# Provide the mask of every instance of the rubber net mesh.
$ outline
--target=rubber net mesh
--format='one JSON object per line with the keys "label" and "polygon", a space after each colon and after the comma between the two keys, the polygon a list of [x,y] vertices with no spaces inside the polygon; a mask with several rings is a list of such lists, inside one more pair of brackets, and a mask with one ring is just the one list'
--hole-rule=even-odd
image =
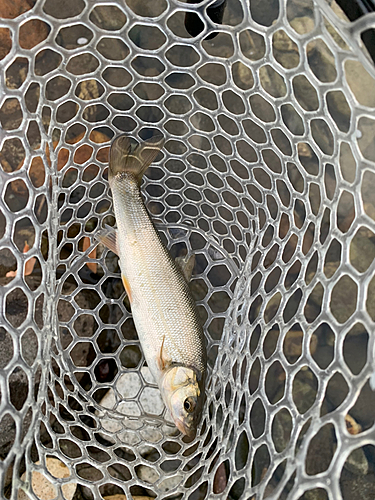
{"label": "rubber net mesh", "polygon": [[[0,236],[1,322],[0,333],[0,444],[1,496],[14,499],[84,499],[148,497],[197,500],[206,498],[335,500],[375,498],[375,399],[370,380],[374,370],[375,272],[375,83],[373,69],[359,36],[375,22],[371,15],[349,24],[336,5],[306,0],[228,1],[222,25],[214,25],[206,13],[207,2],[194,5],[176,1],[36,1],[19,1],[1,4],[1,101]],[[107,179],[109,143],[113,137],[123,132],[145,139],[153,129],[162,130],[168,141],[141,185],[145,202],[173,256],[194,251],[196,260],[191,287],[205,330],[209,362],[206,406],[196,439],[182,438],[171,422],[143,358],[115,255],[94,241],[95,230],[115,223]],[[200,32],[194,39],[185,28],[185,14],[194,11],[193,22]]]}

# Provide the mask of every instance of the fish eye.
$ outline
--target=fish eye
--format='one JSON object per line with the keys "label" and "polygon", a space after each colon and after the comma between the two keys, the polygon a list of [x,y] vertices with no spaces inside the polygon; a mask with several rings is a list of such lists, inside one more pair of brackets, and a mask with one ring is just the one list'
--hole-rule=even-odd
{"label": "fish eye", "polygon": [[195,407],[195,402],[193,398],[191,397],[189,397],[185,399],[184,404],[184,408],[188,413],[192,413],[194,411]]}

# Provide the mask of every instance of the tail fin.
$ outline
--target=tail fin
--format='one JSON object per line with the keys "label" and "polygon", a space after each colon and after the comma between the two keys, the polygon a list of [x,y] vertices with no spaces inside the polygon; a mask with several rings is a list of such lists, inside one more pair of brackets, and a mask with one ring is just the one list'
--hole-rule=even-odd
{"label": "tail fin", "polygon": [[117,175],[123,172],[132,174],[137,180],[138,184],[140,184],[144,173],[157,156],[164,143],[164,136],[160,133],[156,133],[149,139],[135,146],[132,145],[129,135],[121,135],[114,140],[111,146],[109,162],[109,181]]}

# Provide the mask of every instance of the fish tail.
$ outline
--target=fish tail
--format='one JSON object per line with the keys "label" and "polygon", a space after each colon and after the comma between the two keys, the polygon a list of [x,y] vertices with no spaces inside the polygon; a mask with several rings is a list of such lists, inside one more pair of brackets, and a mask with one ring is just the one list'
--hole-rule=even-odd
{"label": "fish tail", "polygon": [[164,136],[160,133],[156,133],[150,138],[134,146],[128,135],[121,135],[114,140],[111,145],[109,163],[109,181],[123,173],[127,173],[133,175],[140,186],[143,175],[152,162],[153,162],[164,143]]}

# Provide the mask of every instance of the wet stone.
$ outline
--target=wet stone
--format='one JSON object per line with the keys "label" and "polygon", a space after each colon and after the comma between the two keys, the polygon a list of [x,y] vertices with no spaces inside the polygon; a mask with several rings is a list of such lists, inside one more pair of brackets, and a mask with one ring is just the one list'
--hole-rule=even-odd
{"label": "wet stone", "polygon": [[[24,371],[20,369],[16,369],[12,373],[11,377],[9,377],[9,388],[12,395],[12,401],[15,406],[19,408],[23,405],[25,397],[29,390],[30,390],[27,377]],[[0,419],[0,458],[4,459],[9,452],[13,444],[15,429],[16,429],[14,421],[8,417],[4,419]],[[28,429],[32,419],[32,414],[28,412],[23,422],[23,436],[26,430]],[[36,390],[40,383],[41,375],[40,370],[34,378],[34,390]],[[2,357],[4,353],[0,350],[0,356]]]}
{"label": "wet stone", "polygon": [[345,275],[336,283],[332,291],[331,298],[331,312],[340,323],[344,323],[355,311],[357,303],[357,299],[358,285],[349,276]]}
{"label": "wet stone", "polygon": [[[31,476],[32,488],[34,492],[40,500],[51,500],[56,497],[57,491],[51,480],[39,472],[33,471]],[[68,467],[61,461],[55,458],[47,457],[46,460],[46,465],[48,470],[53,477],[60,478],[66,478],[70,477],[71,473]],[[77,488],[77,484],[72,482],[62,486],[62,490],[65,500],[72,500],[73,497]],[[28,500],[29,496],[20,490],[18,494],[17,500]],[[21,478],[25,481],[26,474]]]}
{"label": "wet stone", "polygon": [[298,65],[300,58],[298,48],[297,46],[282,29],[273,34],[273,49],[275,58],[283,67],[288,69],[296,67]]}
{"label": "wet stone", "polygon": [[0,122],[2,126],[5,130],[12,130],[16,129],[20,126],[22,122],[23,116],[20,104],[18,99],[12,98],[7,98],[3,104],[0,110]]}
{"label": "wet stone", "polygon": [[349,456],[345,463],[344,468],[353,474],[359,476],[363,476],[367,474],[369,470],[369,466],[368,461],[364,452],[362,448],[358,448],[352,452]]}
{"label": "wet stone", "polygon": [[343,500],[370,500],[375,498],[375,476],[374,472],[369,473],[365,475],[358,476],[350,472],[344,467],[341,474],[340,481],[340,487],[342,494]]}
{"label": "wet stone", "polygon": [[49,25],[41,20],[35,19],[31,19],[21,26],[19,33],[19,38],[20,46],[25,49],[30,49],[34,47],[46,39],[51,29]]}
{"label": "wet stone", "polygon": [[303,370],[298,373],[299,376],[294,378],[293,385],[293,399],[297,407],[298,411],[302,414],[309,410],[314,403],[316,398],[316,381],[313,376],[312,372],[309,370]]}
{"label": "wet stone", "polygon": [[275,449],[279,452],[285,450],[289,443],[290,439],[291,423],[291,419],[290,414],[286,411],[280,411],[277,416],[273,421],[272,428],[272,439],[275,445]]}
{"label": "wet stone", "polygon": [[[304,331],[298,330],[288,332],[287,336],[285,339],[283,346],[283,352],[290,362],[294,362],[301,356],[302,352],[302,344],[304,336]],[[317,338],[313,337],[310,346],[310,351],[312,355],[315,353],[317,346]]]}
{"label": "wet stone", "polygon": [[303,34],[311,32],[314,28],[314,21],[311,17],[305,16],[301,16],[303,17],[297,17],[291,20],[290,24],[295,31],[300,34]]}
{"label": "wet stone", "polygon": [[10,414],[6,414],[0,421],[0,459],[3,460],[6,458],[13,445],[16,431],[15,421],[8,415]]}
{"label": "wet stone", "polygon": [[0,369],[4,369],[13,358],[14,351],[12,338],[9,332],[8,332],[2,327],[0,327]]}
{"label": "wet stone", "polygon": [[336,437],[334,427],[332,424],[327,424],[322,427],[319,430],[311,440],[309,444],[308,450],[305,463],[305,468],[308,475],[315,475],[327,470],[332,460],[335,451]]}
{"label": "wet stone", "polygon": [[368,381],[363,387],[357,399],[354,403],[354,405],[349,411],[350,415],[361,425],[364,430],[368,428],[373,425],[374,421],[374,414],[373,410],[375,403],[375,392],[373,392]]}
{"label": "wet stone", "polygon": [[373,232],[369,229],[362,226],[357,232],[352,241],[350,247],[350,261],[353,266],[360,272],[365,272],[371,264],[375,256],[375,236]]}
{"label": "wet stone", "polygon": [[59,19],[67,19],[79,15],[85,7],[85,4],[83,0],[65,0],[64,4],[64,8],[61,8],[61,3],[57,0],[47,0],[45,3],[43,8],[44,12],[53,17]]}
{"label": "wet stone", "polygon": [[18,57],[8,68],[6,72],[6,86],[10,89],[18,89],[22,85],[25,80],[27,76],[29,64],[27,59]]}
{"label": "wet stone", "polygon": [[12,42],[10,30],[7,28],[0,28],[0,60],[4,58],[10,51],[12,47]]}
{"label": "wet stone", "polygon": [[9,320],[14,327],[18,327],[25,321],[29,305],[27,297],[24,293],[20,288],[16,288],[7,296],[6,305],[6,314]]}

